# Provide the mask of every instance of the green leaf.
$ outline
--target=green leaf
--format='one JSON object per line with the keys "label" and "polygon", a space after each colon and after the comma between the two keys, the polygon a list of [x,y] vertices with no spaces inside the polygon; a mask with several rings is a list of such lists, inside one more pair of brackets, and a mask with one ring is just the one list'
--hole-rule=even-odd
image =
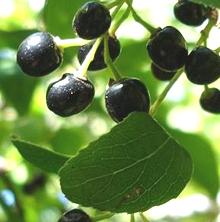
{"label": "green leaf", "polygon": [[207,191],[212,198],[216,198],[218,191],[219,187],[218,166],[214,151],[213,151],[212,147],[208,141],[201,136],[195,134],[191,134],[183,133],[179,131],[175,131],[173,130],[169,132],[188,150],[189,154],[190,153],[193,160],[194,166],[193,179]]}
{"label": "green leaf", "polygon": [[12,142],[14,145],[18,150],[23,157],[25,159],[31,163],[45,171],[51,172],[53,173],[57,173],[58,171],[63,165],[70,157],[70,156],[60,154],[31,143],[22,140],[16,139],[12,139]]}
{"label": "green leaf", "polygon": [[219,8],[220,8],[220,1],[218,0],[191,0],[194,2],[203,4],[214,7]]}
{"label": "green leaf", "polygon": [[22,118],[18,118],[14,123],[15,125],[12,134],[18,136],[16,137],[21,138],[26,141],[31,141],[32,143],[41,144],[46,144],[49,142],[50,138],[53,134],[52,130],[51,129],[46,122],[45,117],[40,115],[39,114],[35,115],[32,114],[30,117]]}
{"label": "green leaf", "polygon": [[75,128],[62,128],[55,132],[52,136],[50,140],[50,143],[55,151],[66,154],[71,155],[75,155],[80,148],[84,147],[89,139],[88,133],[89,135],[89,133],[86,127],[84,128],[77,127]]}
{"label": "green leaf", "polygon": [[67,198],[76,203],[106,211],[134,213],[140,211],[144,211],[154,206],[162,204],[179,195],[190,179],[192,171],[192,162],[190,157],[186,151],[162,129],[160,125],[148,115],[144,113],[134,113],[121,123],[116,126],[108,133],[89,145],[86,149],[82,150],[78,155],[66,162],[59,172],[61,179],[61,188]]}

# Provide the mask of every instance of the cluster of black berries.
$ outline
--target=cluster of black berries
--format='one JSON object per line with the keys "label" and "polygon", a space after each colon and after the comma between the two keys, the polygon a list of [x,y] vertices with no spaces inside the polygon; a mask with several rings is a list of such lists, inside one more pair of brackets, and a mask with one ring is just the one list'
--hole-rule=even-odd
{"label": "cluster of black berries", "polygon": [[[185,66],[185,72],[188,80],[195,84],[206,85],[215,82],[220,76],[220,56],[214,51],[204,46],[200,46],[193,49],[189,55],[186,46],[186,42],[183,36],[176,28],[169,26],[162,29],[158,29],[151,37],[147,45],[147,50],[152,62],[151,69],[154,76],[160,80],[171,80],[174,76],[177,70]],[[179,0],[174,7],[174,13],[177,19],[186,25],[197,26],[201,25],[209,16],[213,9],[204,6],[200,4],[197,4],[187,0]],[[203,109],[209,112],[216,113],[220,113],[220,91],[215,88],[210,88],[206,87],[200,98],[200,104]]]}
{"label": "cluster of black berries", "polygon": [[[46,101],[49,109],[58,115],[65,117],[78,113],[87,108],[92,101],[95,93],[94,86],[89,80],[76,75],[77,74],[66,73],[57,81],[49,85],[46,95]],[[58,68],[62,62],[62,49],[56,43],[55,39],[50,33],[44,32],[38,32],[27,37],[20,45],[17,54],[17,61],[23,72],[29,75],[37,77],[46,75]],[[130,112],[137,111],[149,112],[150,101],[148,92],[144,84],[139,79],[132,79],[124,78],[117,81],[113,81],[106,92],[105,98],[107,110],[114,121],[118,122],[124,119]],[[77,56],[80,64],[82,64],[88,54],[94,43],[95,39],[107,32],[111,24],[111,16],[109,10],[104,6],[97,2],[88,2],[80,8],[74,17],[72,25],[79,37],[87,40],[91,40],[91,42],[80,47]],[[100,70],[106,67],[104,56],[104,41],[103,39],[96,52],[93,60],[90,64],[88,68],[89,71],[93,71]],[[115,36],[108,36],[108,44],[110,56],[113,62],[120,53],[120,43]]]}

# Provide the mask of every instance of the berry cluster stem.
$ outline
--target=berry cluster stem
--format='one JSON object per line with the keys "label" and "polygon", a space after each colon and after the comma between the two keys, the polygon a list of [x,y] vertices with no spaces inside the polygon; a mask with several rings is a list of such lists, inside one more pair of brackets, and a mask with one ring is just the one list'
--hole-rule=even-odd
{"label": "berry cluster stem", "polygon": [[93,222],[99,221],[110,218],[116,214],[108,212],[106,213],[104,213],[97,216],[93,218],[92,219]]}
{"label": "berry cluster stem", "polygon": [[120,26],[126,19],[129,15],[130,13],[130,9],[128,6],[127,8],[123,14],[117,22],[111,27],[110,32],[109,30],[110,35],[114,35],[117,30]]}
{"label": "berry cluster stem", "polygon": [[215,26],[216,22],[211,19],[210,19],[208,23],[205,28],[201,31],[201,35],[196,44],[198,46],[199,46],[203,43],[206,42],[209,36],[209,34],[212,28]]}
{"label": "berry cluster stem", "polygon": [[149,222],[149,221],[141,211],[140,216],[143,222]]}
{"label": "berry cluster stem", "polygon": [[121,0],[118,4],[117,6],[111,15],[112,19],[113,20],[116,15],[119,11],[123,5],[124,4],[124,0]]}
{"label": "berry cluster stem", "polygon": [[86,77],[87,75],[87,71],[90,64],[94,58],[96,52],[103,38],[104,37],[101,37],[97,39],[93,45],[91,49],[87,55],[85,59],[80,67],[78,71],[78,76],[82,76]]}
{"label": "berry cluster stem", "polygon": [[130,217],[130,222],[135,222],[135,218],[134,214],[131,214]]}
{"label": "berry cluster stem", "polygon": [[156,113],[159,107],[172,87],[174,84],[179,78],[183,72],[183,69],[180,69],[170,81],[163,91],[155,102],[151,107],[150,112],[149,112],[151,116],[154,116]]}
{"label": "berry cluster stem", "polygon": [[108,2],[110,1],[108,0],[105,1],[101,2],[102,3],[109,9],[114,8],[112,7],[118,6],[118,4],[122,1],[124,0],[116,0]]}
{"label": "berry cluster stem", "polygon": [[105,62],[108,67],[111,71],[115,79],[117,80],[121,79],[121,75],[117,69],[114,65],[110,56],[108,44],[108,35],[106,34],[104,38],[104,56]]}
{"label": "berry cluster stem", "polygon": [[135,21],[136,21],[146,28],[151,34],[155,32],[157,29],[145,21],[137,14],[132,5],[130,1],[131,0],[125,0],[126,3],[130,9],[132,13],[132,15]]}
{"label": "berry cluster stem", "polygon": [[54,37],[54,42],[55,40],[56,44],[58,47],[63,49],[71,47],[80,46],[84,45],[90,42],[90,40],[86,40],[79,38],[65,39],[61,39],[58,37]]}

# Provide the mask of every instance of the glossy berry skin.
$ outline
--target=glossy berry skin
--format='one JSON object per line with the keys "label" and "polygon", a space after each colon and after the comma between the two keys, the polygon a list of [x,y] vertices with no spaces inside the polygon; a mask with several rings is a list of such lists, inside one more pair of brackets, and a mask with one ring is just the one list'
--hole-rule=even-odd
{"label": "glossy berry skin", "polygon": [[195,3],[191,1],[185,0],[180,0],[175,4],[174,9],[174,13],[176,18],[181,22],[187,25],[192,26],[200,26],[207,18],[209,10],[209,8],[204,6],[205,5]]}
{"label": "glossy berry skin", "polygon": [[185,72],[188,79],[190,81],[195,84],[209,84],[213,82],[219,78],[220,76],[220,58],[215,52],[208,48],[203,46],[201,46],[196,48],[189,54],[185,66]]}
{"label": "glossy berry skin", "polygon": [[71,210],[67,212],[60,218],[58,222],[92,222],[91,218],[83,211],[79,209],[74,209],[72,210]]}
{"label": "glossy berry skin", "polygon": [[48,108],[53,112],[58,115],[64,117],[70,116],[78,113],[85,109],[91,103],[94,96],[94,88],[93,84],[89,81],[85,79],[80,78],[72,74],[67,73],[63,75],[61,79],[49,85],[48,90],[47,88],[46,100]]}
{"label": "glossy berry skin", "polygon": [[105,102],[107,110],[112,119],[116,122],[120,122],[132,112],[136,111],[137,112],[148,112],[150,107],[150,99],[148,91],[145,86],[140,80],[132,78],[133,79],[126,78],[124,78],[114,82],[110,86],[106,91],[105,96]]}
{"label": "glossy berry skin", "polygon": [[[95,71],[100,70],[107,67],[106,66],[104,59],[104,41],[102,41],[97,50],[95,56],[93,60],[90,64],[88,70],[91,71]],[[119,56],[121,47],[120,48],[120,43],[117,39],[113,37],[109,37],[108,41],[109,51],[112,61],[113,61]],[[94,42],[91,43],[87,44],[80,47],[78,53],[78,59],[81,65],[92,47],[94,43]]]}
{"label": "glossy berry skin", "polygon": [[37,32],[27,37],[20,45],[17,52],[17,62],[23,72],[31,76],[38,77],[46,75],[50,73],[56,69],[61,65],[62,61],[62,53],[56,44],[54,40],[53,36],[46,32]]}
{"label": "glossy berry skin", "polygon": [[208,88],[208,89],[204,91],[201,95],[200,100],[200,104],[202,108],[206,111],[210,112],[211,113],[216,113],[216,114],[220,113],[220,91],[218,89],[214,88]]}
{"label": "glossy berry skin", "polygon": [[181,33],[175,28],[170,26],[165,27],[165,28],[157,30],[151,37],[147,45],[147,50],[150,57],[155,64],[165,71],[176,71],[184,65],[187,57],[188,52],[186,48],[186,45],[185,40]]}
{"label": "glossy berry skin", "polygon": [[111,16],[109,11],[106,7],[101,4],[97,2],[92,1],[83,5],[77,12],[73,21],[73,29],[77,32],[78,36],[84,39],[94,39],[99,37],[103,34],[109,29],[111,22]]}
{"label": "glossy berry skin", "polygon": [[151,70],[154,77],[159,80],[164,81],[168,81],[172,79],[176,73],[177,72],[171,72],[165,71],[159,68],[159,67],[152,63],[151,66]]}

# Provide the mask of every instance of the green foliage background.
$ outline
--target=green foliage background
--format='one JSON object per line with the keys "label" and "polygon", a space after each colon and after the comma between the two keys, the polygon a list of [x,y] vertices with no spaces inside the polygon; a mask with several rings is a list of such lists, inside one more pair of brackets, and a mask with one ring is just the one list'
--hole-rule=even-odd
{"label": "green foliage background", "polygon": [[[57,221],[61,214],[74,206],[63,198],[60,188],[58,175],[46,173],[25,161],[11,143],[11,137],[15,135],[20,138],[47,147],[56,153],[62,153],[64,159],[69,155],[75,155],[79,150],[111,129],[115,125],[107,114],[104,105],[104,92],[110,76],[108,69],[95,73],[89,73],[89,77],[94,84],[96,89],[95,99],[91,106],[84,112],[73,117],[63,119],[54,115],[46,108],[45,97],[47,86],[53,80],[58,78],[65,72],[74,72],[80,65],[74,60],[77,48],[72,48],[65,50],[64,61],[61,68],[50,75],[39,79],[29,77],[22,73],[16,63],[16,50],[22,40],[30,34],[40,30],[46,30],[63,38],[70,38],[74,37],[71,25],[73,16],[76,11],[87,0],[47,0],[42,10],[37,12],[31,8],[26,0],[14,0],[15,8],[14,13],[9,17],[0,20],[0,153],[0,221],[30,222]],[[200,109],[198,103],[198,95],[203,89],[186,82],[185,75],[180,79],[184,92],[182,96],[177,102],[169,99],[162,105],[156,117],[163,127],[187,149],[191,155],[194,163],[193,179],[180,197],[188,197],[198,193],[205,195],[211,202],[216,204],[215,200],[219,189],[219,161],[220,153],[219,144],[220,138],[219,133],[219,116],[210,115]],[[150,61],[146,54],[146,41],[149,35],[146,31],[146,37],[132,39],[124,34],[120,39],[122,46],[122,52],[116,64],[122,73],[126,76],[134,76],[140,78],[147,86],[150,92],[152,101],[154,101],[165,85],[153,78],[150,72]],[[185,132],[181,125],[174,122],[172,112],[180,110],[179,118],[184,118],[182,110],[196,110],[200,120],[199,126],[192,132]],[[196,221],[206,222],[216,217],[219,212],[213,212],[213,208],[199,214],[195,212],[191,216],[175,219],[165,218],[161,221]],[[190,32],[195,36],[195,40],[188,43],[191,49],[201,29],[195,29],[182,25],[173,18],[172,7],[170,7],[168,20],[170,24],[174,25],[185,33]],[[24,187],[39,174],[46,178],[46,183],[29,194],[24,191]],[[5,191],[9,191],[15,201],[10,205],[5,197]],[[219,7],[219,0],[200,1]],[[140,15],[145,19],[151,21],[147,13],[140,10]],[[42,162],[38,162],[39,158],[32,155],[33,161],[40,165],[44,164],[46,157]],[[49,164],[52,172],[57,172],[57,168]],[[94,215],[98,212],[91,209],[86,211]],[[124,214],[119,220],[128,220]],[[126,24],[132,23],[132,18],[130,17]],[[149,2],[149,13],[151,9],[151,3]],[[186,119],[189,125],[192,120]],[[57,160],[63,163],[63,158]],[[30,145],[30,150],[35,148]],[[220,86],[218,81],[215,85]]]}

